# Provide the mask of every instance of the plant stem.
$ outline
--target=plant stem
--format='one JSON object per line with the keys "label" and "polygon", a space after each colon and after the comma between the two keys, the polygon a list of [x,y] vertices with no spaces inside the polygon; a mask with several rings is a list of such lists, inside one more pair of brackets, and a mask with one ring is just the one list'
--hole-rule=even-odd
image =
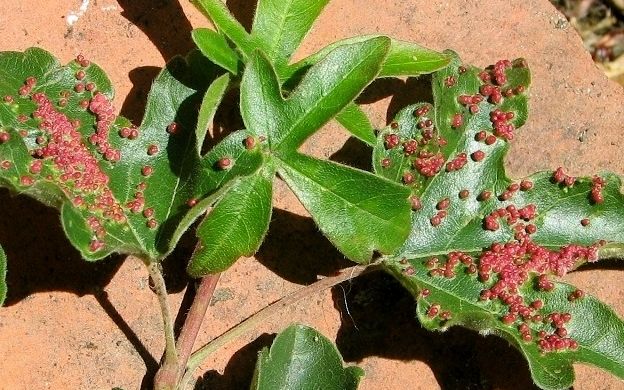
{"label": "plant stem", "polygon": [[210,355],[228,343],[251,331],[277,313],[303,299],[332,287],[340,283],[366,273],[381,269],[378,264],[372,264],[367,266],[355,266],[345,269],[336,276],[327,277],[294,292],[286,296],[257,312],[199,349],[191,355],[188,361],[185,374],[181,383],[183,389],[190,381],[194,372],[201,363]]}
{"label": "plant stem", "polygon": [[211,301],[212,296],[220,277],[220,273],[212,275],[208,275],[202,278],[189,311],[186,318],[177,342],[177,348],[179,356],[179,362],[180,370],[183,371],[190,356],[204,317]]}
{"label": "plant stem", "polygon": [[166,359],[156,374],[154,381],[154,388],[158,390],[168,390],[179,389],[179,383],[184,373],[185,368],[207,309],[209,305],[215,288],[220,277],[220,273],[207,276],[202,279],[193,299],[193,302],[189,310],[177,341],[177,346],[176,350],[178,354],[175,364],[170,364]]}
{"label": "plant stem", "polygon": [[154,284],[154,288],[160,305],[163,322],[166,343],[165,354],[165,365],[178,365],[178,355],[175,344],[175,338],[173,324],[170,307],[168,301],[168,297],[165,283],[159,263],[155,262],[146,262],[149,274]]}

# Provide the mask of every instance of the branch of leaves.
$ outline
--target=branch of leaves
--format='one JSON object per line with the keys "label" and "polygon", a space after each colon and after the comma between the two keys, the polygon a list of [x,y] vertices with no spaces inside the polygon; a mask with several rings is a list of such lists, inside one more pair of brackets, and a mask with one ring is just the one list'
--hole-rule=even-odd
{"label": "branch of leaves", "polygon": [[214,203],[222,193],[217,190],[234,177],[252,172],[258,167],[262,158],[259,151],[236,148],[230,153],[238,159],[237,168],[229,170],[219,169],[215,154],[227,152],[242,143],[242,139],[231,137],[212,153],[202,156],[196,153],[194,128],[197,118],[196,108],[204,94],[204,87],[217,78],[219,70],[198,52],[191,53],[187,59],[174,58],[157,77],[150,92],[143,122],[140,127],[133,126],[126,118],[117,117],[112,104],[113,92],[109,80],[99,67],[80,55],[64,67],[45,50],[32,48],[22,52],[0,52],[0,68],[4,74],[0,92],[0,176],[2,185],[16,192],[26,194],[59,209],[65,233],[84,258],[91,260],[101,259],[112,252],[135,254],[148,261],[161,260],[172,250],[181,235],[200,211],[193,206]]}
{"label": "branch of leaves", "polygon": [[[390,253],[403,243],[409,230],[409,189],[373,174],[335,163],[303,155],[297,152],[302,143],[353,100],[378,74],[391,44],[388,38],[377,37],[361,42],[339,46],[310,68],[294,91],[286,99],[282,96],[279,79],[273,66],[263,53],[256,51],[250,59],[241,82],[241,111],[246,130],[254,141],[252,146],[262,151],[263,159],[258,170],[237,182],[221,199],[197,229],[199,244],[188,268],[190,275],[197,276],[224,270],[241,256],[254,254],[268,229],[272,206],[272,182],[276,174],[283,178],[309,212],[321,230],[338,249],[350,259],[362,263],[370,261],[374,251]],[[228,155],[221,155],[221,161],[228,161],[228,167],[237,167],[237,160]]]}
{"label": "branch of leaves", "polygon": [[[262,0],[258,1],[253,25],[249,34],[245,29],[231,14],[221,0],[193,0],[194,5],[211,20],[217,31],[200,27],[192,32],[193,40],[204,55],[232,75],[234,80],[241,75],[252,57],[255,50],[261,50],[273,64],[281,86],[286,90],[292,90],[311,67],[336,48],[381,37],[377,35],[354,37],[335,42],[315,53],[293,64],[289,64],[293,55],[329,0],[300,0],[290,1]],[[388,52],[376,77],[416,76],[433,72],[446,66],[450,60],[450,56],[427,49],[413,43],[391,39]],[[371,146],[376,143],[373,127],[366,115],[355,103],[349,103],[336,115],[336,119],[352,134]],[[218,105],[220,101],[210,101],[211,104]]]}
{"label": "branch of leaves", "polygon": [[592,364],[624,378],[624,323],[609,307],[579,289],[556,280],[580,265],[613,254],[624,242],[624,195],[620,192],[621,180],[611,173],[576,179],[559,169],[552,173],[538,173],[521,181],[506,178],[503,159],[515,131],[526,120],[527,104],[525,93],[531,80],[524,60],[501,61],[483,70],[465,65],[456,57],[449,66],[433,75],[433,104],[423,103],[405,108],[390,125],[379,134],[373,164],[377,174],[401,183],[411,190],[412,215],[410,237],[393,255],[384,257],[385,268],[417,298],[419,320],[428,329],[444,330],[455,324],[505,337],[526,356],[535,384],[546,389],[565,389],[573,383],[573,361]]}

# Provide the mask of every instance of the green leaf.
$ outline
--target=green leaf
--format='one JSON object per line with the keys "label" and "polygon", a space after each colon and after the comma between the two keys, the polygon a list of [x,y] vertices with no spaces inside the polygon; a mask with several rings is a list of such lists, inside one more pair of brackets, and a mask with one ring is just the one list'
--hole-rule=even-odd
{"label": "green leaf", "polygon": [[3,305],[6,298],[7,290],[6,276],[7,270],[7,260],[6,255],[2,247],[0,247],[0,306]]}
{"label": "green leaf", "polygon": [[[353,100],[375,76],[387,50],[388,39],[376,38],[369,41],[340,47],[328,54],[326,58],[311,68],[299,86],[287,99],[283,99],[276,73],[268,59],[258,51],[253,55],[241,83],[241,112],[249,135],[229,145],[236,151],[251,138],[256,151],[265,155],[266,159],[260,177],[256,174],[238,183],[224,195],[198,230],[202,250],[197,250],[188,270],[194,276],[224,270],[242,255],[251,255],[261,243],[270,215],[270,187],[266,188],[269,176],[274,175],[273,164],[280,164],[281,172],[300,198],[307,200],[318,199],[334,202],[327,207],[304,201],[321,229],[348,256],[362,262],[370,261],[374,249],[388,254],[402,243],[408,231],[409,207],[407,200],[408,190],[362,171],[297,155],[295,150],[302,142]],[[238,157],[224,150],[218,152],[220,144],[210,153],[211,166],[218,165],[219,159],[225,156],[238,162]],[[345,235],[329,219],[353,223],[356,234]],[[373,201],[379,197],[370,190],[379,189],[388,196],[384,207],[377,207]],[[216,189],[220,183],[210,178],[220,178],[214,173],[204,180]],[[336,205],[346,208],[345,216],[332,216]],[[251,235],[246,221],[252,218],[258,219]],[[344,187],[346,183],[355,185],[356,193]],[[259,197],[263,188],[267,199],[261,201]],[[247,158],[255,158],[253,152],[246,152]],[[376,215],[379,220],[370,218],[370,213]],[[315,181],[311,186],[306,180]]]}
{"label": "green leaf", "polygon": [[268,229],[272,208],[272,180],[274,173],[267,167],[250,176],[244,177],[237,181],[223,198],[216,205],[213,209],[197,228],[198,245],[192,257],[187,270],[190,275],[196,277],[207,274],[220,272],[228,268],[241,256],[251,256],[257,251]]}
{"label": "green leaf", "polygon": [[389,77],[414,76],[431,73],[438,70],[442,69],[450,63],[451,57],[447,54],[437,52],[423,47],[411,42],[397,40],[393,40],[388,55],[383,65],[379,77]]}
{"label": "green leaf", "polygon": [[338,249],[351,260],[361,263],[369,262],[374,251],[388,254],[403,243],[409,230],[409,205],[407,200],[409,193],[408,189],[377,177],[371,174],[328,161],[319,160],[303,155],[293,154],[280,161],[278,171],[311,215],[321,230]]}
{"label": "green leaf", "polygon": [[[205,89],[216,77],[217,68],[196,51],[186,59],[174,58],[155,80],[150,92],[143,122],[139,128],[133,127],[125,118],[117,117],[111,103],[112,93],[110,83],[100,68],[81,59],[62,67],[49,53],[39,49],[30,49],[23,53],[13,52],[0,52],[0,70],[3,76],[0,85],[0,96],[6,97],[0,105],[0,125],[6,141],[0,144],[0,179],[3,185],[14,191],[26,194],[60,209],[62,224],[68,237],[86,259],[98,260],[113,252],[135,254],[149,260],[160,260],[172,250],[180,236],[176,232],[179,223],[190,210],[189,204],[202,200],[237,173],[248,174],[259,168],[259,149],[246,150],[243,139],[235,139],[236,145],[217,149],[239,159],[238,167],[226,173],[216,167],[214,153],[201,158],[196,153],[194,128],[197,120],[197,108]],[[223,78],[216,83],[221,89]]]}
{"label": "green leaf", "polygon": [[[197,106],[204,92],[203,87],[216,77],[214,66],[197,52],[192,52],[186,60],[178,57],[169,62],[154,82],[149,94],[144,118],[139,129],[139,137],[135,140],[120,139],[120,148],[123,158],[115,170],[110,172],[111,181],[114,185],[114,194],[122,203],[128,205],[137,201],[135,191],[140,186],[147,186],[142,192],[145,202],[141,212],[128,214],[128,219],[150,257],[158,259],[174,248],[175,242],[171,241],[171,233],[189,209],[188,202],[192,199],[200,199],[216,188],[202,188],[202,177],[210,172],[202,167],[202,162],[194,152],[196,148],[194,131],[197,118]],[[150,218],[158,222],[158,228],[154,229],[149,226]],[[143,167],[152,167],[153,174],[146,176]],[[158,148],[158,152],[151,155],[149,149],[153,144]],[[146,214],[150,208],[153,215],[146,219]]]}
{"label": "green leaf", "polygon": [[347,129],[350,133],[370,146],[376,145],[377,139],[375,135],[375,131],[369,119],[359,106],[353,103],[349,103],[336,117],[336,120]]}
{"label": "green leaf", "polygon": [[229,85],[230,79],[229,74],[224,74],[215,80],[208,88],[203,98],[197,120],[197,124],[195,133],[196,139],[196,150],[199,156],[201,154],[201,150],[209,127],[213,119]]}
{"label": "green leaf", "polygon": [[[447,53],[440,53],[409,42],[388,38],[390,41],[390,45],[387,56],[382,64],[378,77],[416,76],[431,73],[441,69],[448,65],[451,60],[451,56]],[[296,78],[309,67],[323,59],[330,52],[340,46],[353,44],[384,36],[380,35],[365,35],[345,39],[335,42],[327,46],[315,53],[290,66],[280,75],[282,80],[288,80],[292,78]]]}
{"label": "green leaf", "polygon": [[251,388],[258,390],[315,389],[334,390],[352,390],[357,388],[360,380],[364,374],[363,370],[356,366],[343,368],[343,362],[338,350],[327,338],[312,328],[302,325],[295,324],[290,326],[279,334],[275,339],[270,349],[266,348],[260,352]]}
{"label": "green leaf", "polygon": [[247,128],[259,134],[268,131],[270,142],[274,150],[292,150],[298,148],[307,138],[338,113],[360,93],[377,75],[381,61],[385,57],[389,42],[387,38],[375,38],[363,42],[339,47],[330,53],[321,61],[309,70],[295,91],[290,94],[287,100],[283,99],[278,88],[279,84],[268,60],[260,55],[256,55],[248,66],[241,85],[241,111]]}
{"label": "green leaf", "polygon": [[[277,84],[287,91],[296,87],[312,65],[316,64],[338,48],[377,39],[390,39],[380,35],[359,36],[339,41],[327,46],[318,52],[290,66],[288,62],[317,17],[329,0],[315,0],[311,1],[295,0],[280,1],[270,0],[262,0],[258,2],[251,35],[235,20],[220,0],[193,0],[196,6],[211,19],[219,31],[232,40],[242,54],[241,61],[247,66],[254,50],[262,50],[273,63],[280,82],[274,83],[269,73],[263,74],[261,78],[270,84],[270,89],[280,90],[272,84]],[[435,71],[448,65],[451,55],[436,52],[412,43],[391,39],[388,54],[375,77],[415,76]],[[339,113],[337,119],[349,131],[356,137],[372,146],[374,142],[371,132],[372,126],[363,112],[350,105],[344,113]],[[232,57],[228,66],[225,60],[217,58],[223,53],[231,53],[229,46],[213,33],[205,32],[214,36],[212,49],[207,43],[196,41],[208,57],[217,63],[236,74],[240,72],[239,63]],[[254,111],[276,111],[265,106]],[[323,74],[314,74],[319,81],[325,80]],[[280,95],[276,93],[273,100],[279,100]],[[336,62],[336,70],[340,68]]]}
{"label": "green leaf", "polygon": [[252,39],[243,26],[235,19],[221,0],[190,0],[204,15],[210,19],[218,31],[232,41],[240,52],[244,60],[250,56],[255,47]]}
{"label": "green leaf", "polygon": [[117,132],[129,123],[122,118],[116,118],[110,100],[113,94],[110,83],[100,68],[81,58],[62,67],[55,58],[43,50],[34,48],[23,52],[0,52],[0,71],[2,75],[0,94],[5,100],[0,106],[0,124],[7,139],[0,146],[0,159],[3,168],[0,173],[3,185],[14,191],[30,195],[51,206],[73,209],[71,222],[83,229],[89,224],[88,236],[81,230],[66,232],[87,259],[101,258],[117,247],[123,247],[131,253],[142,253],[144,248],[138,237],[131,230],[123,205],[114,196],[114,184],[110,180],[110,172],[116,168],[119,149]]}
{"label": "green leaf", "polygon": [[[202,179],[198,186],[198,193],[211,194],[203,199],[199,197],[190,198],[193,204],[178,222],[170,236],[169,243],[177,243],[181,237],[195,221],[228,192],[236,182],[237,178],[248,175],[258,170],[263,163],[262,153],[260,147],[249,147],[249,139],[254,143],[259,142],[250,133],[242,130],[229,135],[207,153],[202,160],[203,171],[195,174]],[[224,158],[230,159],[231,165],[230,169],[221,169],[218,161]],[[173,244],[170,244],[169,250],[173,249]]]}
{"label": "green leaf", "polygon": [[[535,321],[526,321],[532,341],[525,341],[519,327],[522,321],[516,321],[509,326],[501,321],[508,311],[505,306],[496,300],[483,301],[478,298],[485,285],[474,276],[458,270],[457,275],[452,280],[442,277],[432,277],[428,268],[424,264],[428,258],[415,258],[404,264],[395,262],[387,268],[417,297],[418,307],[417,312],[420,322],[429,330],[445,330],[452,326],[461,325],[488,334],[493,333],[506,339],[523,353],[528,362],[534,382],[540,387],[546,389],[568,389],[574,382],[573,362],[587,363],[604,369],[624,378],[624,324],[610,308],[591,296],[587,296],[574,302],[568,301],[568,296],[576,291],[575,287],[562,283],[555,283],[554,289],[547,293],[536,291],[526,285],[521,291],[524,300],[532,302],[539,299],[545,303],[542,309],[533,311],[533,315],[540,315],[545,318],[550,313],[569,313],[572,319],[566,324],[567,338],[574,340],[580,345],[577,349],[544,353],[537,344],[538,332],[543,331],[550,335],[557,331],[550,323]],[[450,316],[447,321],[440,314],[433,316],[429,313],[433,305],[439,305],[438,313],[449,312]],[[410,275],[405,274],[408,267]],[[426,297],[421,293],[427,291]]]}
{"label": "green leaf", "polygon": [[225,69],[234,75],[237,75],[241,70],[240,58],[237,54],[229,45],[225,37],[219,33],[207,28],[199,28],[193,30],[191,34],[193,40],[201,52],[214,63]]}
{"label": "green leaf", "polygon": [[240,88],[241,112],[242,117],[247,128],[259,136],[267,138],[270,145],[273,144],[273,134],[280,128],[286,128],[287,124],[286,122],[285,105],[280,90],[280,86],[276,77],[275,72],[267,58],[257,51],[252,57],[243,76]]}
{"label": "green leaf", "polygon": [[289,0],[285,1],[275,0],[259,0],[257,6],[251,34],[258,48],[262,50],[278,69],[286,65],[320,13],[330,0]]}
{"label": "green leaf", "polygon": [[[621,182],[615,175],[606,174],[592,178],[565,179],[565,173],[538,173],[526,179],[513,181],[506,177],[503,160],[514,131],[523,124],[527,116],[526,90],[531,79],[523,59],[507,64],[500,62],[485,71],[463,65],[457,57],[452,64],[433,76],[434,106],[422,103],[411,106],[400,112],[388,128],[381,131],[374,153],[374,169],[381,176],[403,183],[412,191],[413,210],[410,236],[399,250],[384,259],[385,266],[418,300],[418,318],[426,328],[444,330],[453,325],[461,325],[504,337],[521,350],[527,359],[535,383],[546,389],[565,389],[573,383],[572,363],[576,361],[596,365],[619,376],[624,377],[624,323],[605,305],[567,285],[553,281],[583,263],[597,260],[606,239],[605,254],[611,246],[624,244],[624,195],[620,192]],[[479,100],[480,94],[488,94],[485,86],[500,90],[504,96]],[[570,320],[556,324],[552,316],[569,312]],[[491,82],[483,81],[497,73],[504,74],[506,78]]]}

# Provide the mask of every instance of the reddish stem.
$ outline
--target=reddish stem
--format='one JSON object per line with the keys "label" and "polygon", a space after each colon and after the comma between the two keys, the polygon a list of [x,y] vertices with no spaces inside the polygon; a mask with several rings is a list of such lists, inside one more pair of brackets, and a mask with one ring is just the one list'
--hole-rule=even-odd
{"label": "reddish stem", "polygon": [[183,370],[186,366],[188,359],[192,352],[193,347],[201,326],[204,317],[210,304],[213,294],[220,277],[220,273],[212,275],[208,275],[202,278],[197,290],[192,304],[184,323],[177,341],[178,359],[180,369]]}
{"label": "reddish stem", "polygon": [[166,361],[156,374],[154,382],[154,388],[158,390],[170,390],[177,389],[185,369],[203,320],[217,284],[220,277],[220,273],[205,276],[201,281],[197,289],[193,302],[187,315],[176,344],[177,358],[175,364],[171,364]]}

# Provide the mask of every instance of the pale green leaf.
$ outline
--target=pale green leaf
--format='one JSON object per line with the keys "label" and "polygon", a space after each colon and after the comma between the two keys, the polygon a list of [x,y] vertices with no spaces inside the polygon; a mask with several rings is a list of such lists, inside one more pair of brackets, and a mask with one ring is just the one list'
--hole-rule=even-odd
{"label": "pale green leaf", "polygon": [[187,268],[188,273],[194,277],[222,271],[228,268],[241,256],[251,256],[257,251],[268,229],[272,208],[272,186],[273,172],[266,167],[249,176],[243,177],[235,183],[197,228],[198,245]]}
{"label": "pale green leaf", "polygon": [[374,146],[377,141],[374,128],[369,119],[359,106],[354,103],[350,103],[336,116],[336,120],[348,130],[352,134],[356,137],[370,146]]}
{"label": "pale green leaf", "polygon": [[191,0],[192,3],[207,17],[212,21],[218,32],[224,35],[234,43],[242,55],[243,59],[250,57],[254,49],[254,45],[251,37],[244,28],[233,16],[229,11],[224,3],[220,0]]}
{"label": "pale green leaf", "polygon": [[[387,56],[382,64],[378,77],[417,76],[423,74],[427,74],[442,69],[450,63],[452,57],[447,53],[441,53],[428,49],[413,43],[389,38],[391,41]],[[335,42],[325,47],[319,51],[311,55],[288,67],[283,74],[280,74],[282,80],[287,80],[292,78],[296,78],[309,67],[322,59],[330,52],[338,47],[368,40],[378,37],[384,37],[381,35],[365,35],[345,39]]]}

